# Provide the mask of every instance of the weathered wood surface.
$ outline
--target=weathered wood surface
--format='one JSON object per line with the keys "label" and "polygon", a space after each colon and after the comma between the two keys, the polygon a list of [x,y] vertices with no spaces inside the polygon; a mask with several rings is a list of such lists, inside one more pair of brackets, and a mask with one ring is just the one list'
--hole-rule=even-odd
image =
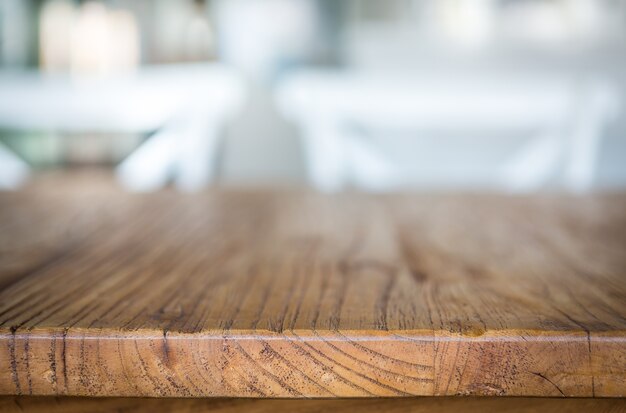
{"label": "weathered wood surface", "polygon": [[442,395],[589,396],[626,396],[626,195],[513,197],[489,195],[439,196],[394,195],[372,196],[349,194],[326,196],[309,193],[228,191],[183,195],[167,191],[156,194],[125,194],[110,186],[82,182],[54,186],[36,185],[19,193],[0,193],[0,393],[15,395],[311,397]]}
{"label": "weathered wood surface", "polygon": [[58,397],[6,396],[0,398],[0,412],[39,413],[77,413],[81,412],[98,413],[116,412],[135,413],[173,412],[180,413],[199,413],[203,412],[234,413],[240,412],[269,413],[283,412],[298,413],[317,413],[321,412],[348,413],[481,413],[489,412],[508,413],[626,413],[626,399],[572,398],[514,398],[492,397],[440,397],[321,400],[232,399],[198,398],[173,399],[139,398],[104,398]]}

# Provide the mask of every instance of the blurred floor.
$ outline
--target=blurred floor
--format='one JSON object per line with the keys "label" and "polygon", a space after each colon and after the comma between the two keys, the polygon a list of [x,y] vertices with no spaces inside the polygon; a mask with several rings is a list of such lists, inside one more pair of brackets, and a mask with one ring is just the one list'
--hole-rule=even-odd
{"label": "blurred floor", "polygon": [[0,410],[10,412],[54,413],[59,412],[177,412],[181,413],[210,412],[244,412],[269,413],[285,411],[307,413],[331,411],[337,413],[358,411],[364,413],[376,412],[447,413],[459,412],[480,413],[491,411],[505,413],[525,413],[537,412],[550,413],[576,413],[580,412],[617,413],[626,412],[626,399],[519,398],[503,397],[487,397],[479,398],[455,397],[380,399],[310,400],[199,399],[94,398],[50,397],[5,397],[0,397]]}

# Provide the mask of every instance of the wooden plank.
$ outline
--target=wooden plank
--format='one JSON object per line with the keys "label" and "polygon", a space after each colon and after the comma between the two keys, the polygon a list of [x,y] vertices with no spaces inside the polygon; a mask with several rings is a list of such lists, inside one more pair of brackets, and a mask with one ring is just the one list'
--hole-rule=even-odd
{"label": "wooden plank", "polygon": [[481,413],[488,412],[511,413],[577,413],[581,412],[610,413],[626,412],[626,399],[534,398],[471,397],[444,397],[356,399],[326,400],[227,399],[221,399],[117,398],[49,397],[15,396],[0,397],[0,410],[4,412],[49,413],[65,413],[82,412],[101,413],[110,412],[145,413],[162,412],[195,413],[204,412],[231,413],[242,412],[269,413],[281,412],[306,413],[316,413],[330,411],[338,413],[352,413],[356,411],[364,413],[460,413]]}
{"label": "wooden plank", "polygon": [[86,182],[58,185],[35,185],[32,189],[0,196],[0,394],[117,396],[352,397],[431,395],[477,395],[626,397],[626,195],[513,197],[490,195],[320,195],[302,192],[211,191],[190,196],[167,191],[156,194],[124,194],[114,187]]}

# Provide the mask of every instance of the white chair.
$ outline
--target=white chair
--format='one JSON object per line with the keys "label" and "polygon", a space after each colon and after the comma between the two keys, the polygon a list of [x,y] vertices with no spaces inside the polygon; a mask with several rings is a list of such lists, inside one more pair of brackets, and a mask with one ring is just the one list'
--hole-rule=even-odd
{"label": "white chair", "polygon": [[[63,132],[101,132],[154,133],[147,141],[118,166],[117,174],[122,184],[131,190],[144,191],[158,189],[172,179],[181,190],[196,190],[211,181],[214,162],[214,155],[219,129],[227,119],[235,114],[245,100],[245,89],[239,77],[229,69],[215,64],[195,64],[143,68],[136,73],[105,78],[77,79],[68,75],[58,76],[44,75],[37,72],[0,72],[0,126],[15,129],[36,129]],[[12,163],[3,162],[0,175],[10,176],[8,169],[14,169],[19,164],[25,166],[9,153]],[[16,186],[7,183],[6,187]]]}
{"label": "white chair", "polygon": [[[338,71],[309,70],[296,73],[283,80],[277,91],[277,103],[283,114],[298,124],[302,130],[310,178],[314,186],[324,191],[335,191],[351,185],[370,190],[389,190],[409,186],[466,189],[484,188],[520,192],[537,190],[557,178],[557,183],[575,191],[584,191],[590,187],[595,169],[596,152],[604,126],[617,112],[619,102],[609,83],[602,81],[549,76],[461,75],[426,74],[409,76]],[[395,136],[391,131],[400,131],[414,140],[415,155],[420,155],[424,163],[436,165],[430,169],[416,165],[405,167],[381,150]],[[514,152],[492,164],[478,160],[472,167],[466,167],[448,155],[465,145],[464,158],[488,152],[518,134],[525,135],[525,143]],[[479,136],[485,131],[495,132],[499,138],[482,147],[476,147],[475,141],[463,141],[462,136]],[[437,131],[456,131],[457,140],[438,137]],[[429,146],[419,144],[429,134],[434,134]],[[385,139],[376,141],[367,137],[379,134]]]}

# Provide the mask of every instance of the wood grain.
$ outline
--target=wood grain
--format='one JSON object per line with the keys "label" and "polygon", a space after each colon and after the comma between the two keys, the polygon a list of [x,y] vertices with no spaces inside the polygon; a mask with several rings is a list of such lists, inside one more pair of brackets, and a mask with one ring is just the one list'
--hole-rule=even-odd
{"label": "wood grain", "polygon": [[477,397],[444,397],[357,399],[325,400],[227,399],[204,399],[106,398],[5,396],[0,398],[0,411],[6,412],[47,413],[76,413],[80,412],[99,413],[113,412],[144,413],[166,412],[187,413],[213,412],[224,413],[250,412],[259,413],[291,412],[296,413],[317,413],[321,412],[350,413],[357,411],[363,413],[478,413],[490,412],[509,413],[578,413],[582,412],[605,413],[626,413],[626,399],[527,398]]}
{"label": "wood grain", "polygon": [[429,395],[476,395],[626,397],[626,195],[618,194],[587,197],[560,196],[516,197],[489,195],[327,195],[286,191],[212,191],[188,196],[166,191],[156,194],[124,194],[113,186],[85,181],[36,184],[26,191],[0,194],[0,394],[10,395],[312,397],[353,397]]}

